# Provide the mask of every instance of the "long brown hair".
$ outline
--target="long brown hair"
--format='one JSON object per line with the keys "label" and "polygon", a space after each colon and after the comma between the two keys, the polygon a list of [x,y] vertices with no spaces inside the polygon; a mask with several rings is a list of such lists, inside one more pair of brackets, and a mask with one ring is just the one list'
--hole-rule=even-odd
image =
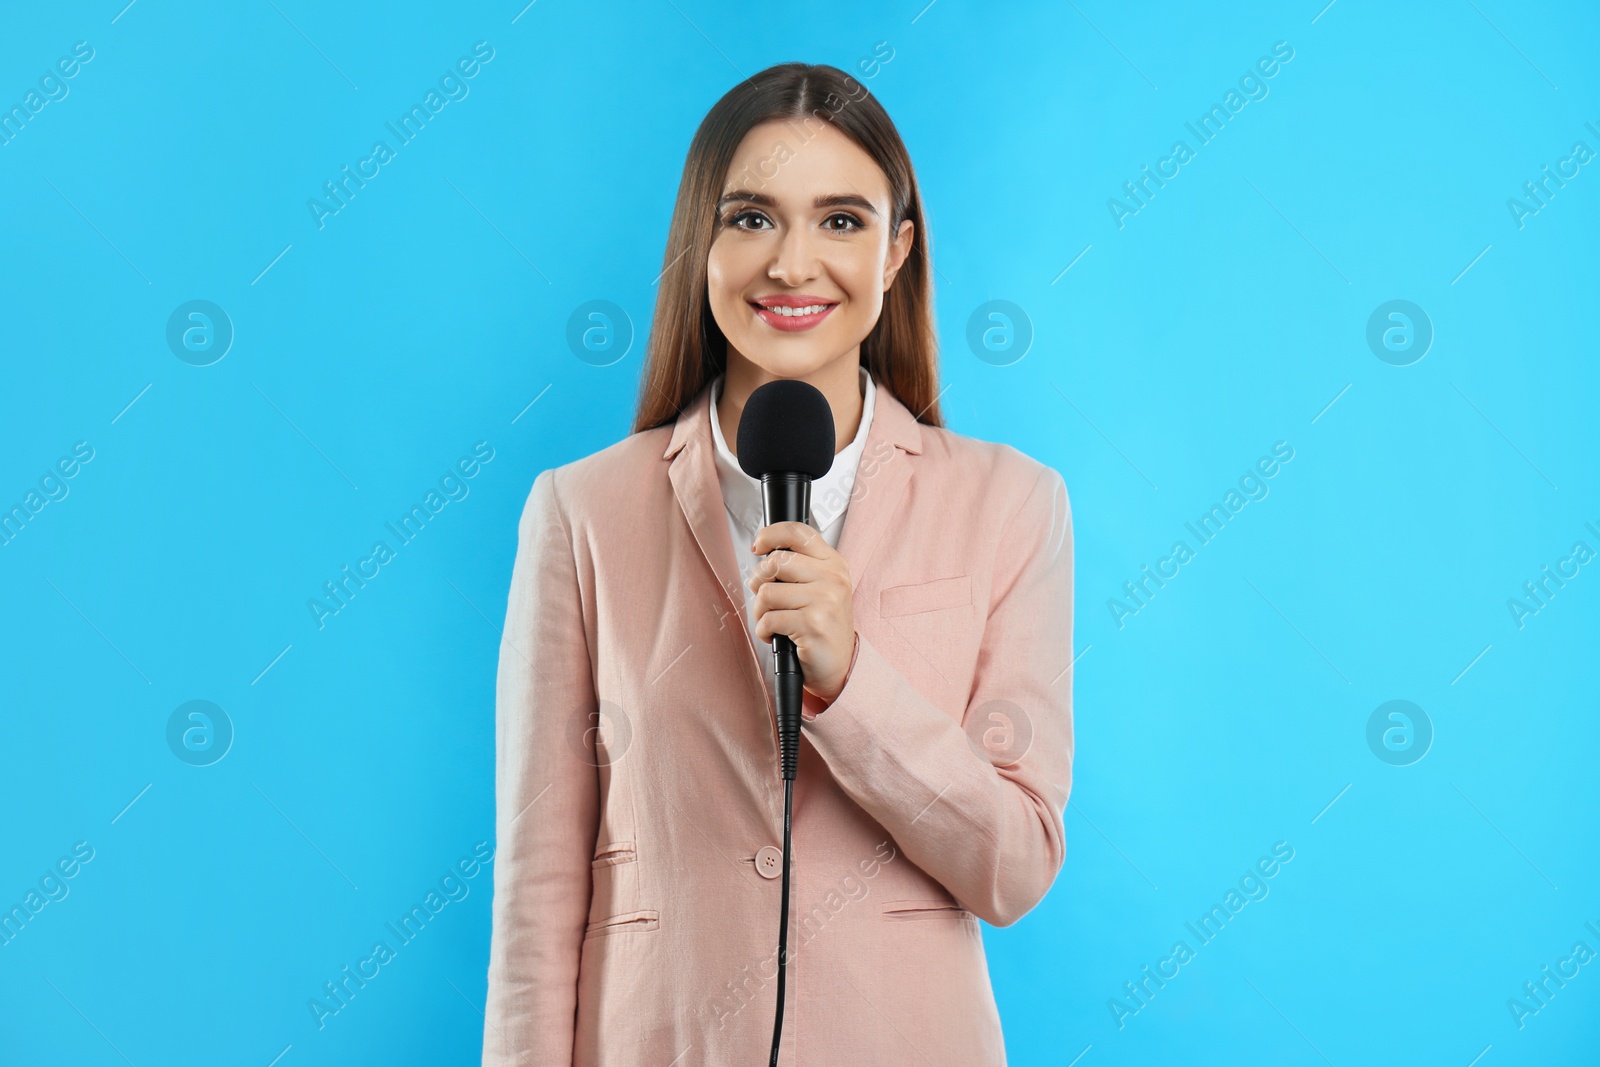
{"label": "long brown hair", "polygon": [[632,433],[671,423],[708,382],[726,369],[727,343],[713,316],[708,297],[708,261],[717,219],[717,203],[732,160],[746,133],[763,122],[788,120],[807,141],[827,122],[862,148],[885,173],[891,199],[890,238],[906,218],[914,225],[913,246],[887,293],[878,322],[861,344],[860,360],[879,386],[885,386],[925,425],[944,427],[938,404],[937,353],[927,232],[916,177],[906,147],[883,107],[859,81],[833,66],[793,62],[767,68],[731,89],[707,112],[689,147],[666,243],[664,262]]}

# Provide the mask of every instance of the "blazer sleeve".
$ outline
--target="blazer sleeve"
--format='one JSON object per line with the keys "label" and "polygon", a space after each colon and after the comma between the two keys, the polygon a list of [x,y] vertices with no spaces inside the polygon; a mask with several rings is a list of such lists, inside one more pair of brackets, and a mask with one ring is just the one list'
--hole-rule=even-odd
{"label": "blazer sleeve", "polygon": [[[944,885],[962,906],[996,927],[1011,925],[1034,907],[1048,891],[1064,860],[1064,813],[1071,785],[1072,550],[1070,508],[1063,479],[1053,468],[1044,467],[1016,514],[1003,527],[995,567],[993,603],[982,638],[974,682],[961,723],[925,697],[858,629],[853,663],[842,690],[823,713],[802,717],[802,727],[843,790],[891,834],[907,857]],[[1007,701],[1018,719],[1010,728],[1029,731],[1026,749],[1012,762],[1021,741],[986,759],[968,741],[990,727],[976,718],[990,701]]]}
{"label": "blazer sleeve", "polygon": [[498,669],[496,703],[496,850],[483,1065],[497,1067],[572,1064],[579,965],[592,891],[591,862],[599,814],[598,771],[582,754],[596,703],[571,537],[556,497],[553,469],[536,477],[521,518]]}

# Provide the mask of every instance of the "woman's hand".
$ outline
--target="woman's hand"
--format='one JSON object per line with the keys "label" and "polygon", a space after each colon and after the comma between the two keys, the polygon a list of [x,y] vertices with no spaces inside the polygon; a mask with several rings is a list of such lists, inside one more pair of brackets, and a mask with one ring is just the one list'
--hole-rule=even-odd
{"label": "woman's hand", "polygon": [[774,633],[787,635],[794,642],[804,677],[804,689],[830,704],[843,689],[854,652],[853,587],[845,559],[810,524],[784,521],[761,528],[751,550],[761,557],[748,584],[754,594],[752,605],[758,639],[769,644]]}

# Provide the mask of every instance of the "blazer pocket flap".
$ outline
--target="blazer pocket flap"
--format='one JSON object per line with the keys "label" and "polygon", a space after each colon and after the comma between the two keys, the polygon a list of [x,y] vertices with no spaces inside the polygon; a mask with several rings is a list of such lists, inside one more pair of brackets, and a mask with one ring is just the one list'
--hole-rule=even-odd
{"label": "blazer pocket flap", "polygon": [[970,574],[936,579],[925,582],[889,587],[881,591],[879,609],[882,616],[900,616],[968,605],[972,603]]}
{"label": "blazer pocket flap", "polygon": [[597,869],[602,867],[635,861],[636,857],[635,845],[632,841],[616,842],[603,846],[592,860],[591,867]]}
{"label": "blazer pocket flap", "polygon": [[972,918],[971,913],[957,903],[949,899],[918,899],[890,901],[886,902],[881,906],[883,918],[889,921],[899,921],[933,919],[961,919]]}
{"label": "blazer pocket flap", "polygon": [[604,936],[620,932],[653,930],[659,928],[659,911],[651,909],[619,914],[596,922],[589,923],[586,929],[585,937]]}

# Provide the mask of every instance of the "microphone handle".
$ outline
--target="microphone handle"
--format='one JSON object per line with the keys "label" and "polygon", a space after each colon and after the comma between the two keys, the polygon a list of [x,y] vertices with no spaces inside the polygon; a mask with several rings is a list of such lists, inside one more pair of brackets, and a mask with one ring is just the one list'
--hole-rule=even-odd
{"label": "microphone handle", "polygon": [[[788,635],[774,634],[773,639],[775,698],[782,780],[793,781],[797,773],[804,677],[794,643]],[[805,522],[809,512],[811,477],[800,472],[770,472],[761,476],[765,525],[791,521]]]}
{"label": "microphone handle", "polygon": [[803,691],[803,674],[794,643],[787,635],[779,634],[773,636],[775,686],[782,780],[793,781],[797,773]]}

